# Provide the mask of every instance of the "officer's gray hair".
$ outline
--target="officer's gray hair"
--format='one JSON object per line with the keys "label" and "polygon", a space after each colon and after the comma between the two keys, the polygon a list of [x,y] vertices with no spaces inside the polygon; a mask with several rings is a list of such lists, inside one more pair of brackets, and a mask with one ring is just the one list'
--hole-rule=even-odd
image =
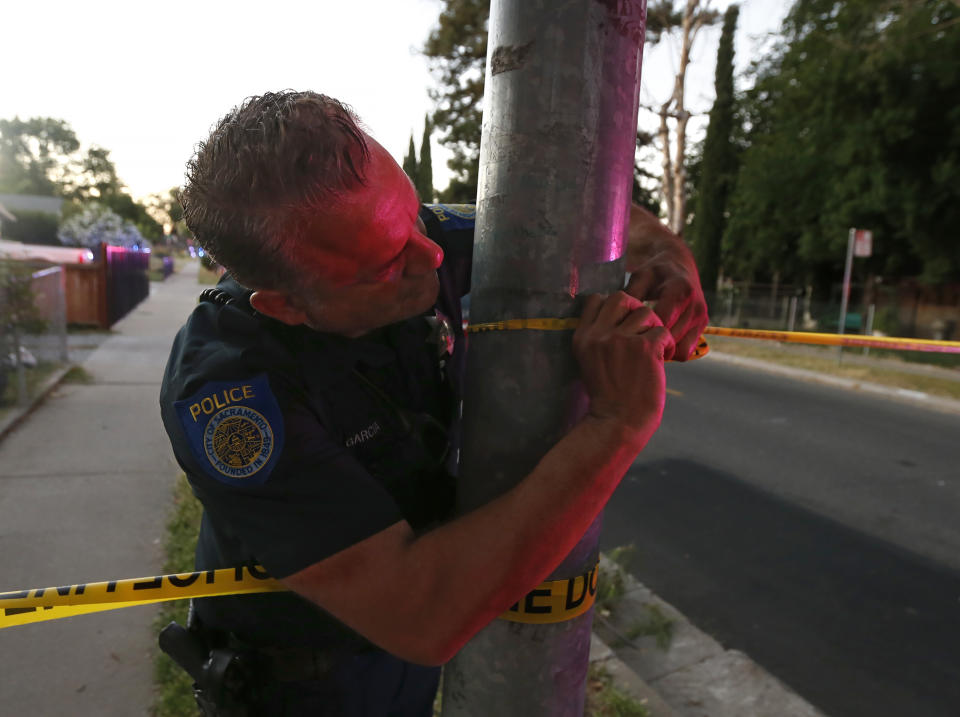
{"label": "officer's gray hair", "polygon": [[259,289],[292,289],[298,286],[294,250],[311,224],[310,219],[328,198],[363,182],[363,167],[370,154],[357,117],[349,107],[320,93],[287,91],[249,98],[218,122],[207,141],[199,144],[187,167],[185,184],[179,196],[187,224],[202,247],[244,285]]}

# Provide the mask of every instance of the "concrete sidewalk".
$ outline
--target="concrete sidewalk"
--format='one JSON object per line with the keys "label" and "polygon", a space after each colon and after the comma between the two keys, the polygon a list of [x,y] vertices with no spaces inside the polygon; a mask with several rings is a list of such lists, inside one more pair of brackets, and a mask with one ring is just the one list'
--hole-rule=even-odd
{"label": "concrete sidewalk", "polygon": [[[0,443],[0,591],[157,574],[162,562],[161,548],[176,467],[159,417],[158,396],[162,373],[173,336],[197,300],[196,263],[190,263],[163,283],[152,283],[150,296],[114,327],[115,332],[81,364],[93,378],[91,385],[62,384]],[[5,657],[0,677],[0,715],[146,715],[152,700],[152,662],[154,605],[0,630],[0,651]]]}

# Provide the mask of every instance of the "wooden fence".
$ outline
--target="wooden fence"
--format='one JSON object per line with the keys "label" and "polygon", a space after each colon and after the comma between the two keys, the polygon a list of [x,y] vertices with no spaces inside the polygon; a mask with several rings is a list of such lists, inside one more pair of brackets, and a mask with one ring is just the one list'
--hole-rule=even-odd
{"label": "wooden fence", "polygon": [[112,246],[100,245],[95,263],[66,265],[67,322],[71,324],[92,325],[106,330],[149,295],[148,267],[150,254]]}

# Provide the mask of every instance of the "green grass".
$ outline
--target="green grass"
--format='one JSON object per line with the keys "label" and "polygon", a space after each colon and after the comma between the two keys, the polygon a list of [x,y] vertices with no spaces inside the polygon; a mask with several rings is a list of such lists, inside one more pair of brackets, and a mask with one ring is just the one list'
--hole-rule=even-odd
{"label": "green grass", "polygon": [[219,280],[219,275],[214,271],[207,269],[201,264],[198,266],[197,275],[198,283],[206,285],[215,285]]}
{"label": "green grass", "polygon": [[719,352],[764,360],[791,367],[804,369],[858,381],[870,382],[897,388],[923,392],[935,396],[960,400],[960,380],[923,375],[898,370],[894,367],[880,366],[871,366],[849,363],[838,363],[836,348],[815,349],[807,347],[799,351],[768,342],[732,339],[710,335],[708,339],[711,348]]}
{"label": "green grass", "polygon": [[883,349],[871,349],[869,355],[878,358],[893,359],[909,363],[930,365],[945,368],[960,368],[960,354],[953,354],[929,352],[905,351],[898,351]]}
{"label": "green grass", "polygon": [[82,366],[77,365],[70,368],[64,376],[61,382],[68,384],[91,384],[94,380],[92,375]]}
{"label": "green grass", "polygon": [[650,717],[650,713],[645,705],[618,689],[613,683],[613,678],[603,665],[595,663],[590,665],[587,683],[585,716],[590,717]]}
{"label": "green grass", "polygon": [[[164,547],[166,560],[163,567],[163,574],[192,572],[194,568],[194,551],[199,530],[202,507],[193,495],[183,473],[177,477],[174,489],[174,506],[167,525],[167,539]],[[157,648],[154,663],[154,676],[157,697],[153,709],[154,717],[199,717],[200,713],[192,696],[192,679],[165,654]],[[154,625],[156,634],[172,620],[185,626],[188,606],[186,599],[162,603]]]}
{"label": "green grass", "polygon": [[613,566],[609,569],[601,566],[599,570],[596,603],[596,609],[603,614],[608,614],[613,611],[625,592],[625,583],[622,572],[628,570],[636,555],[636,548],[633,544],[615,547],[606,554]]}
{"label": "green grass", "polygon": [[595,610],[597,619],[619,636],[613,644],[614,648],[632,644],[633,640],[640,637],[653,637],[660,649],[665,650],[669,648],[673,638],[675,623],[673,619],[667,616],[659,606],[653,603],[647,603],[643,606],[648,614],[645,618],[632,624],[625,633],[619,633],[608,620],[616,611],[618,605],[626,590],[625,574],[636,557],[636,547],[632,544],[616,547],[605,554],[610,562],[610,567],[601,566],[598,578],[598,585]]}
{"label": "green grass", "polygon": [[613,611],[625,592],[625,584],[622,573],[619,568],[606,569],[602,565],[599,570],[595,608],[602,616],[608,616]]}
{"label": "green grass", "polygon": [[626,631],[626,636],[631,640],[641,637],[650,637],[654,638],[658,647],[662,650],[667,650],[670,646],[674,633],[675,621],[666,615],[659,606],[653,603],[646,603],[644,607],[648,614],[644,620],[635,623]]}

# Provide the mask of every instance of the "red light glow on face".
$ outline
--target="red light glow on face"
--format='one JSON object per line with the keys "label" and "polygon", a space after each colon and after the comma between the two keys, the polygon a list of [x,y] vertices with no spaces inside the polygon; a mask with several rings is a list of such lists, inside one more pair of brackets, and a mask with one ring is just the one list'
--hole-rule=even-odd
{"label": "red light glow on face", "polygon": [[438,287],[437,269],[443,260],[443,250],[425,235],[425,227],[419,219],[420,202],[410,180],[385,149],[368,137],[370,157],[364,168],[364,184],[346,193],[317,215],[313,222],[312,238],[297,259],[307,276],[303,279],[307,289],[302,299],[309,326],[348,335],[356,335],[418,314],[430,307],[436,298]]}
{"label": "red light glow on face", "polygon": [[420,202],[410,181],[404,172],[383,148],[372,139],[368,139],[371,154],[364,173],[365,184],[341,196],[314,220],[316,241],[304,253],[316,259],[306,258],[322,281],[339,287],[396,280],[403,276],[435,270],[442,263],[443,251],[424,234],[425,228],[418,218]]}

